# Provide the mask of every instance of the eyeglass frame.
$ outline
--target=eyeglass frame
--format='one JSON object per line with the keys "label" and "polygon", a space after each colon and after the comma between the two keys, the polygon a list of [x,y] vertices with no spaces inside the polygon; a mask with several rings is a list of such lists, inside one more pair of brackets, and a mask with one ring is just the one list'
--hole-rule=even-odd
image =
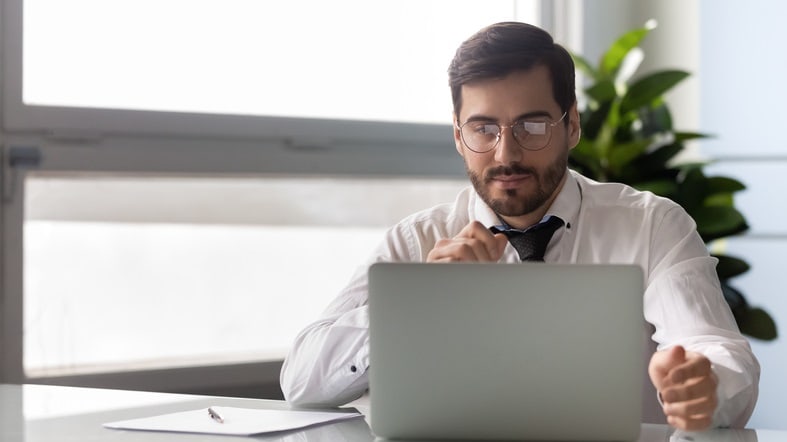
{"label": "eyeglass frame", "polygon": [[[508,128],[513,129],[516,124],[526,122],[526,119],[520,119],[508,125],[502,125],[498,123],[487,123],[496,125],[499,129],[495,143],[487,150],[483,151],[479,151],[473,148],[466,142],[462,129],[469,123],[473,122],[473,120],[468,120],[460,126],[457,120],[454,121],[454,127],[458,130],[463,143],[470,151],[480,154],[484,154],[494,151],[500,142],[503,133],[503,129]],[[546,148],[551,140],[552,133],[552,129],[560,123],[568,115],[566,110],[557,121],[551,122],[544,122],[548,125],[549,137],[543,146],[536,149],[527,148],[523,146],[514,134],[512,130],[512,136],[521,149],[525,149],[523,150],[534,152],[542,150]]]}

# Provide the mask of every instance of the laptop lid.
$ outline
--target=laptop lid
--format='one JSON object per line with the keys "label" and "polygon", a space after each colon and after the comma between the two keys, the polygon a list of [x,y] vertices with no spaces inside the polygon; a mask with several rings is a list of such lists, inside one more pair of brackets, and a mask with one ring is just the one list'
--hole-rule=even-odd
{"label": "laptop lid", "polygon": [[369,270],[370,342],[370,382],[371,428],[381,438],[521,439],[526,440],[636,440],[640,431],[642,383],[645,370],[643,356],[643,282],[641,268],[631,265],[583,265],[532,263],[514,264],[471,263],[434,264],[420,263],[375,263]]}

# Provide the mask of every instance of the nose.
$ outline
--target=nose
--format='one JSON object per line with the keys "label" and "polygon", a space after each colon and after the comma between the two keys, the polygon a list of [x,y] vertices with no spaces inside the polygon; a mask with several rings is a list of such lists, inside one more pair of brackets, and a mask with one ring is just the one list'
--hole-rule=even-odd
{"label": "nose", "polygon": [[501,126],[498,143],[495,149],[495,160],[500,163],[507,164],[518,162],[521,160],[523,154],[523,150],[513,136],[513,129],[509,126]]}

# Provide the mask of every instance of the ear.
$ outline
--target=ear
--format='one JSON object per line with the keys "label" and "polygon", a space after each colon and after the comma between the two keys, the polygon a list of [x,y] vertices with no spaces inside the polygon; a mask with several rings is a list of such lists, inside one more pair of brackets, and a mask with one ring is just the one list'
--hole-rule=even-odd
{"label": "ear", "polygon": [[453,128],[453,132],[455,144],[455,147],[460,156],[464,157],[464,146],[461,137],[460,129],[458,127],[458,119],[456,114],[452,114]]}
{"label": "ear", "polygon": [[577,104],[576,100],[569,110],[566,117],[569,119],[568,130],[568,144],[570,149],[573,149],[579,142],[581,135],[581,131],[580,116],[577,108]]}

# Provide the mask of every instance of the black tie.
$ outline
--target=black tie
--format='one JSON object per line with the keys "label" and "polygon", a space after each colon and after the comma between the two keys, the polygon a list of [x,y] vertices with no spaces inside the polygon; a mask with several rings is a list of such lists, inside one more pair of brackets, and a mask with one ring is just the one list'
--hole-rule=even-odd
{"label": "black tie", "polygon": [[552,215],[548,220],[541,223],[525,231],[515,230],[514,229],[502,230],[496,227],[490,229],[495,233],[503,233],[507,236],[509,241],[517,251],[522,261],[534,261],[543,262],[546,249],[549,242],[554,232],[564,224],[563,220]]}

